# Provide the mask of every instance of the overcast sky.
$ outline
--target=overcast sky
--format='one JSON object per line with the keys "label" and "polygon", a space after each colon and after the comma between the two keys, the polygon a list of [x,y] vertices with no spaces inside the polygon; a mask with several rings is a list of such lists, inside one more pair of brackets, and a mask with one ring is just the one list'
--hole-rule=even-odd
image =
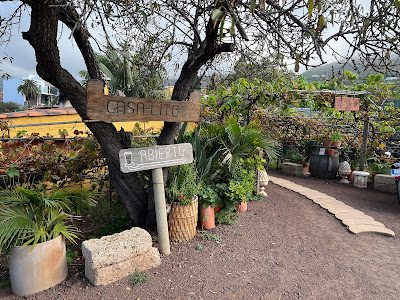
{"label": "overcast sky", "polygon": [[[33,48],[29,44],[27,41],[23,40],[21,34],[29,29],[29,13],[25,12],[19,27],[15,26],[13,30],[11,41],[5,46],[0,44],[0,55],[6,54],[13,57],[13,63],[4,62],[0,64],[0,69],[14,77],[25,77],[30,74],[36,74],[35,68],[36,64]],[[85,69],[84,62],[80,53],[73,39],[69,39],[69,31],[64,25],[60,31],[59,46],[61,58],[62,66],[70,72],[77,78],[79,78],[78,71]],[[7,2],[3,3],[0,2],[0,16],[8,16],[13,10],[18,3]],[[341,49],[345,52],[345,44],[340,42],[341,41],[335,42],[333,41],[335,49]],[[331,54],[327,53],[325,59],[329,62],[335,61]],[[169,77],[176,77],[176,75],[169,71]],[[328,28],[328,32],[335,30],[332,28]],[[302,68],[299,70],[303,71],[306,69]],[[293,66],[289,66],[289,68],[293,68]]]}

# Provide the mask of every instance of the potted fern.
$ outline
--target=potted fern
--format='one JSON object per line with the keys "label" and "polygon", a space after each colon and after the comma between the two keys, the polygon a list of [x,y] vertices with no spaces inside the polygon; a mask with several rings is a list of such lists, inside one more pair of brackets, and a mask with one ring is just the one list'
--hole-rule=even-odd
{"label": "potted fern", "polygon": [[78,229],[72,223],[70,214],[75,208],[94,203],[93,194],[88,192],[67,190],[60,190],[49,192],[42,187],[31,189],[19,186],[12,189],[0,191],[0,253],[9,253],[9,266],[11,286],[13,293],[22,296],[27,296],[49,288],[63,281],[67,275],[66,250],[65,239],[74,242],[78,234]]}
{"label": "potted fern", "polygon": [[197,198],[198,189],[196,169],[193,165],[190,164],[186,165],[181,165],[169,168],[169,173],[168,186],[166,189],[166,193],[169,201],[172,202],[170,212],[168,218],[168,224],[171,241],[176,242],[189,241],[195,236],[198,217],[198,196]]}

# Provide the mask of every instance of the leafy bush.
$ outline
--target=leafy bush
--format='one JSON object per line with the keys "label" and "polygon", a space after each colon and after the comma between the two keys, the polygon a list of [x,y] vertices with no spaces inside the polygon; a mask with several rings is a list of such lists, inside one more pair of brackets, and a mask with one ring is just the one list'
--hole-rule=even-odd
{"label": "leafy bush", "polygon": [[169,184],[166,190],[168,197],[170,201],[176,201],[183,205],[189,205],[193,199],[193,197],[197,195],[198,191],[198,187],[196,171],[192,164],[188,164],[171,167],[169,170],[169,178],[168,182]]}

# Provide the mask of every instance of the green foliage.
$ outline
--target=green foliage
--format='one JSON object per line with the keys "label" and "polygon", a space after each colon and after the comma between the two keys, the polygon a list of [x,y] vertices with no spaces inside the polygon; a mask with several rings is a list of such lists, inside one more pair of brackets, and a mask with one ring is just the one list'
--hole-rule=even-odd
{"label": "green foliage", "polygon": [[214,207],[217,203],[219,199],[218,193],[214,190],[216,189],[204,183],[200,183],[199,186],[198,194],[199,200],[199,204],[205,207],[211,206]]}
{"label": "green foliage", "polygon": [[[5,174],[10,169],[15,169],[20,173],[17,182],[47,181],[62,187],[69,183],[80,183],[85,178],[90,176],[92,187],[101,189],[107,181],[108,172],[105,168],[105,162],[101,152],[100,145],[91,137],[80,138],[79,136],[67,141],[60,147],[53,141],[46,141],[36,144],[32,144],[30,140],[23,143],[15,142],[2,143],[0,146],[0,175]],[[4,186],[10,185],[6,182],[0,182]]]}
{"label": "green foliage", "polygon": [[167,196],[170,201],[176,201],[183,205],[190,205],[193,199],[193,197],[197,195],[198,191],[198,187],[196,171],[192,164],[188,164],[171,167],[169,170],[169,178],[168,182],[169,184],[166,190]]}
{"label": "green foliage", "polygon": [[158,132],[154,132],[152,128],[148,129],[144,129],[142,128],[142,124],[136,121],[134,127],[132,131],[133,136],[132,141],[132,146],[133,148],[140,147],[146,147],[151,146],[156,144],[157,142],[155,137],[135,137],[136,136],[143,136],[156,135],[157,133]]}
{"label": "green foliage", "polygon": [[49,192],[41,187],[34,189],[29,189],[19,186],[12,190],[0,190],[0,252],[7,251],[14,246],[24,246],[33,245],[50,240],[61,234],[69,241],[74,242],[78,234],[78,229],[71,222],[71,218],[68,213],[74,212],[79,205],[89,205],[94,202],[93,194],[76,191],[59,189],[55,191]]}
{"label": "green foliage", "polygon": [[67,247],[66,256],[67,264],[70,265],[74,262],[79,255],[78,251],[74,250],[73,250],[69,247]]}
{"label": "green foliage", "polygon": [[90,217],[90,221],[93,225],[92,236],[94,238],[99,238],[103,236],[110,235],[129,229],[131,226],[130,220],[127,212],[123,204],[119,198],[112,194],[108,200],[105,193],[100,199],[97,204],[89,209],[87,213]]}
{"label": "green foliage", "polygon": [[199,182],[211,182],[216,174],[211,174],[212,167],[220,157],[221,153],[221,147],[217,146],[216,145],[217,149],[212,145],[213,141],[209,136],[202,136],[203,131],[200,124],[196,129],[192,137],[191,142],[193,147],[194,153],[194,157],[197,175]]}
{"label": "green foliage", "polygon": [[297,148],[291,148],[286,152],[285,157],[286,159],[293,163],[302,164],[304,161],[305,160],[303,156],[299,151]]}
{"label": "green foliage", "polygon": [[6,113],[20,111],[24,108],[22,106],[14,102],[0,102],[0,113]]}
{"label": "green foliage", "polygon": [[232,179],[228,182],[228,190],[226,193],[230,200],[234,204],[238,204],[241,202],[246,202],[252,199],[252,196],[254,192],[255,180],[255,170],[250,170],[246,169],[244,165],[242,164],[235,169],[233,173]]}
{"label": "green foliage", "polygon": [[9,287],[11,286],[11,282],[9,278],[2,280],[0,280],[0,288],[4,288]]}
{"label": "green foliage", "polygon": [[68,131],[65,129],[59,129],[59,133],[60,137],[64,137],[68,136]]}
{"label": "green foliage", "polygon": [[222,125],[208,125],[205,129],[204,134],[217,143],[221,150],[222,154],[222,163],[228,165],[229,170],[233,170],[240,161],[241,158],[251,158],[257,156],[262,149],[269,160],[274,160],[276,156],[276,151],[275,142],[267,137],[257,125],[253,124],[242,126],[241,127],[236,118],[231,117]]}
{"label": "green foliage", "polygon": [[25,130],[19,130],[18,132],[17,130],[16,137],[17,138],[22,138],[26,135],[27,131]]}
{"label": "green foliage", "polygon": [[331,139],[332,142],[340,142],[342,139],[342,135],[340,133],[336,132],[332,134]]}
{"label": "green foliage", "polygon": [[28,79],[24,79],[17,89],[18,93],[20,93],[24,95],[27,99],[37,97],[41,92],[39,87],[36,81],[34,80]]}
{"label": "green foliage", "polygon": [[156,96],[160,97],[160,94],[155,94],[157,90],[161,90],[165,75],[165,71],[162,67],[151,60],[151,53],[147,53],[145,49],[141,52],[133,54],[128,49],[128,44],[119,50],[115,49],[108,50],[105,55],[98,54],[97,57],[101,69],[110,80],[109,84],[111,93],[114,94],[119,90],[123,92],[126,96],[135,97],[147,97],[151,98]]}
{"label": "green foliage", "polygon": [[219,213],[216,214],[216,220],[218,224],[233,225],[237,223],[237,219],[238,219],[237,213],[230,208],[229,208],[221,210]]}
{"label": "green foliage", "polygon": [[195,248],[196,250],[201,251],[203,250],[203,246],[199,243],[198,243]]}
{"label": "green foliage", "polygon": [[145,272],[141,271],[135,270],[130,276],[131,283],[134,285],[138,285],[143,284],[147,282],[148,282],[149,278],[147,274]]}
{"label": "green foliage", "polygon": [[217,244],[219,244],[222,240],[219,236],[211,232],[207,231],[203,231],[202,236],[203,240],[206,240],[214,242]]}

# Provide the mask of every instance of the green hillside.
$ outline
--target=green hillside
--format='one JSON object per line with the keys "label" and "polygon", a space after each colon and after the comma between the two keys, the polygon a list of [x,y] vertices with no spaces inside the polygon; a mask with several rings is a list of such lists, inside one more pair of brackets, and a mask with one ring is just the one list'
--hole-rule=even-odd
{"label": "green hillside", "polygon": [[[343,70],[349,70],[353,72],[358,74],[361,79],[371,74],[379,73],[371,67],[366,68],[362,66],[360,62],[356,62],[356,69],[353,64],[349,64],[344,67],[339,63],[333,63],[327,64],[317,67],[310,69],[302,73],[302,76],[309,81],[322,80],[329,79],[333,77],[338,75],[343,74]],[[385,73],[385,71],[380,72],[387,77],[400,77],[400,65],[397,65],[394,72],[389,72]]]}

